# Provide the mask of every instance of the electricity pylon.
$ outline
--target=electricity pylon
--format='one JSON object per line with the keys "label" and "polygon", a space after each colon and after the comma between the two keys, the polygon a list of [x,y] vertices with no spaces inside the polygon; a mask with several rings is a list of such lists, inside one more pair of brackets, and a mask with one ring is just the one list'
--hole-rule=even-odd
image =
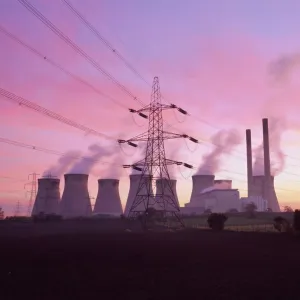
{"label": "electricity pylon", "polygon": [[[118,143],[126,143],[133,147],[137,147],[136,142],[147,142],[145,158],[131,165],[124,165],[123,168],[132,168],[141,172],[141,176],[136,195],[128,214],[128,218],[136,218],[140,215],[143,215],[143,225],[147,228],[147,217],[149,214],[149,208],[154,208],[162,213],[164,220],[168,216],[173,216],[183,227],[184,225],[180,217],[180,208],[171,186],[168,166],[173,165],[184,165],[185,167],[192,168],[189,164],[172,160],[166,158],[164,144],[165,140],[180,138],[187,138],[193,142],[198,143],[197,140],[185,134],[178,134],[164,131],[163,124],[163,111],[169,109],[176,109],[181,113],[187,115],[187,112],[173,104],[167,105],[161,103],[161,96],[158,76],[155,77],[153,82],[151,98],[150,104],[138,110],[130,109],[130,112],[135,113],[144,118],[149,119],[148,127],[147,131],[137,136],[127,140],[119,140]],[[157,181],[157,179],[163,180],[162,189],[156,189],[159,193],[154,194],[152,187]],[[145,114],[147,112],[149,116]]]}
{"label": "electricity pylon", "polygon": [[25,189],[28,184],[30,187],[30,191],[26,191],[30,193],[30,196],[28,204],[27,212],[27,216],[30,216],[32,211],[32,206],[36,196],[37,192],[37,176],[40,174],[34,173],[28,175],[28,179],[29,181],[32,176],[32,180],[24,185],[24,187]]}

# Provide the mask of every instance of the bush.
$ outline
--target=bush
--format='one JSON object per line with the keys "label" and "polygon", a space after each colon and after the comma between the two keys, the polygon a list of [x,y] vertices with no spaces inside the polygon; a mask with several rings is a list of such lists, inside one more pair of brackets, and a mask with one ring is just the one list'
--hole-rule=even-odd
{"label": "bush", "polygon": [[225,223],[227,220],[228,219],[226,215],[219,213],[213,213],[208,217],[207,222],[209,226],[212,230],[219,231],[223,230],[225,226]]}
{"label": "bush", "polygon": [[296,210],[294,211],[293,220],[293,227],[296,232],[300,232],[300,210]]}
{"label": "bush", "polygon": [[276,217],[275,217],[273,221],[274,222],[273,224],[274,228],[280,232],[291,232],[292,230],[291,224],[284,218],[280,216]]}

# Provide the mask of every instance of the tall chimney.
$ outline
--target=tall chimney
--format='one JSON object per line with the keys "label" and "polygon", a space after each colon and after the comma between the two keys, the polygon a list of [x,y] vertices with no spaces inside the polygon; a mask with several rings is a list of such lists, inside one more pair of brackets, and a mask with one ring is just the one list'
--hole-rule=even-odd
{"label": "tall chimney", "polygon": [[269,119],[265,118],[262,120],[263,130],[263,134],[264,162],[264,197],[268,202],[270,206],[270,194],[271,178],[270,159],[269,137],[269,135],[268,120]]}
{"label": "tall chimney", "polygon": [[252,130],[248,129],[246,131],[246,146],[247,164],[247,174],[248,192],[248,198],[251,194],[251,192],[253,181],[253,176],[252,157],[252,146],[251,135],[251,131]]}
{"label": "tall chimney", "polygon": [[269,208],[271,208],[273,212],[279,212],[280,210],[279,204],[276,195],[274,187],[274,180],[271,176],[270,150],[269,141],[269,135],[268,120],[269,119],[265,118],[262,120],[263,128],[263,136],[264,158],[264,191],[263,198],[268,201]]}

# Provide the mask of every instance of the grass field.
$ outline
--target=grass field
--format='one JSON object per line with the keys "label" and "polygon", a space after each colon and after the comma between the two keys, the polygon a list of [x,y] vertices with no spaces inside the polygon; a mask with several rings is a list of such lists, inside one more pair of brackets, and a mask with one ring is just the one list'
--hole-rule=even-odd
{"label": "grass field", "polygon": [[300,251],[300,241],[296,237],[283,234],[244,232],[188,230],[177,232],[128,233],[117,231],[102,231],[97,222],[82,223],[77,226],[71,223],[29,225],[26,229],[16,226],[10,230],[20,233],[13,235],[1,235],[1,266],[0,271],[1,299],[37,299],[41,300],[92,299],[152,300],[161,299],[244,299],[299,299],[299,279],[296,275],[300,265],[299,255]]}
{"label": "grass field", "polygon": [[[261,212],[263,213],[256,213],[255,218],[249,218],[246,214],[242,213],[236,214],[227,214],[228,218],[225,224],[225,230],[244,231],[254,231],[265,232],[263,231],[270,232],[268,231],[274,232],[273,223],[273,219],[277,216],[282,216],[289,221],[292,222],[293,218],[293,213],[267,213]],[[203,229],[209,229],[207,222],[208,215],[203,215],[201,216],[184,218],[184,222],[187,227]]]}

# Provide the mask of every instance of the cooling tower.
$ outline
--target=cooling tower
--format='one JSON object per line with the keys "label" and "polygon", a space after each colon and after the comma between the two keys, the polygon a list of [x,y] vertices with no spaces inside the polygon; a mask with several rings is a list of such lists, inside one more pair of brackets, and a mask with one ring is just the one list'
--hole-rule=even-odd
{"label": "cooling tower", "polygon": [[[152,181],[150,176],[149,175],[143,178],[142,177],[142,176],[138,174],[139,175],[130,175],[130,185],[129,192],[126,204],[124,213],[126,217],[129,214],[130,210],[138,191],[138,189],[140,182],[145,183],[142,190],[140,192],[139,190],[139,195],[147,195],[147,187],[150,183],[150,194],[153,195]],[[135,210],[139,211],[144,211],[145,209],[144,203],[141,203],[140,205],[135,208]],[[150,202],[153,206],[154,200]]]}
{"label": "cooling tower", "polygon": [[252,146],[251,135],[251,131],[252,130],[248,129],[246,131],[246,147],[247,165],[247,177],[248,193],[248,197],[250,196],[251,192],[253,176],[252,157]]}
{"label": "cooling tower", "polygon": [[232,189],[232,180],[226,180],[221,179],[217,180],[214,180],[214,185],[216,185],[220,187],[218,188],[225,189]]}
{"label": "cooling tower", "polygon": [[[178,181],[173,179],[167,180],[169,179],[163,178],[165,179],[160,179],[156,180],[156,188],[155,203],[156,201],[155,207],[157,210],[176,211],[178,212],[178,210],[174,205],[172,199],[175,198],[175,204],[179,209],[179,204],[176,187],[177,182]],[[162,195],[164,195],[164,201],[162,201]],[[170,185],[171,189],[170,191],[169,187]],[[168,183],[169,180],[169,184]]]}
{"label": "cooling tower", "polygon": [[64,174],[65,181],[65,185],[60,205],[60,212],[62,216],[67,218],[74,217],[91,216],[92,212],[91,204],[88,189],[88,176],[90,175],[84,174]]}
{"label": "cooling tower", "polygon": [[94,208],[94,213],[114,215],[120,216],[123,212],[122,211],[122,207],[119,192],[119,180],[113,179],[99,179],[98,182],[98,192]]}
{"label": "cooling tower", "polygon": [[[268,208],[271,208],[273,212],[279,212],[280,210],[277,197],[276,194],[274,184],[274,176],[270,176],[269,195],[269,199],[267,199],[265,192],[265,188],[266,184],[265,180],[265,176],[261,175],[257,176],[253,176],[253,181],[251,191],[251,195],[249,196],[260,196],[268,202]],[[272,206],[272,203],[277,203],[278,206]]]}
{"label": "cooling tower", "polygon": [[192,178],[193,184],[192,191],[190,199],[190,203],[197,203],[200,195],[203,190],[214,186],[214,182],[215,176],[213,175],[193,175]]}
{"label": "cooling tower", "polygon": [[40,213],[51,214],[58,214],[59,210],[60,193],[59,186],[60,180],[56,178],[41,178],[39,179],[38,180],[38,190],[33,208],[32,212],[32,216],[37,215]]}
{"label": "cooling tower", "polygon": [[269,143],[269,137],[268,118],[267,120],[266,118],[262,120],[263,130],[263,137],[264,159],[264,173],[265,177],[264,182],[264,197],[268,202],[269,208],[271,208],[273,212],[280,212],[280,209],[277,197],[274,188],[274,177],[271,176],[270,150]]}

